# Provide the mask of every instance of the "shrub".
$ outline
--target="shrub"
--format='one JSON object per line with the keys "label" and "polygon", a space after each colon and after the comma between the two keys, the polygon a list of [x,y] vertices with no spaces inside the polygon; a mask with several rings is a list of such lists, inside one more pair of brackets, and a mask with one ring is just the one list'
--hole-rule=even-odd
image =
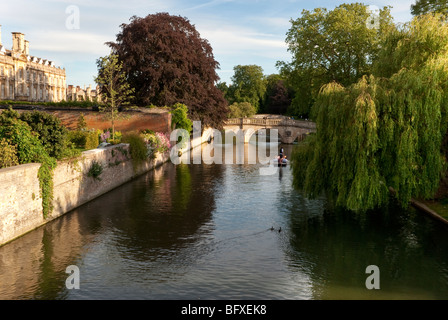
{"label": "shrub", "polygon": [[147,159],[147,147],[145,142],[143,138],[139,133],[135,132],[131,132],[124,135],[123,136],[122,141],[123,143],[127,143],[131,146],[129,147],[130,151],[130,154],[134,164],[138,164]]}
{"label": "shrub", "polygon": [[60,119],[53,115],[44,112],[36,111],[31,112],[24,112],[20,117],[21,120],[29,124],[34,132],[38,133],[40,141],[50,156],[61,160],[63,153],[68,146],[68,140],[67,135],[68,131],[61,123]]}
{"label": "shrub", "polygon": [[68,137],[69,141],[73,143],[77,148],[85,148],[86,140],[86,136],[85,131],[75,130],[73,131],[69,131],[68,133]]}
{"label": "shrub", "polygon": [[67,143],[67,147],[64,151],[61,156],[64,159],[69,159],[77,157],[81,155],[81,150],[77,149],[74,143],[73,143],[69,141]]}
{"label": "shrub", "polygon": [[100,175],[102,174],[103,170],[103,166],[99,163],[97,161],[93,161],[91,168],[89,170],[87,175],[97,180],[101,180]]}
{"label": "shrub", "polygon": [[5,138],[1,138],[3,139],[0,139],[0,168],[2,168],[14,166],[19,164],[19,160],[17,156],[17,151],[15,146],[8,143],[8,142]]}
{"label": "shrub", "polygon": [[0,119],[0,139],[3,138],[16,148],[18,159],[20,164],[35,162],[39,162],[41,155],[49,155],[38,138],[37,134],[33,133],[31,127],[26,123],[16,118],[10,118],[10,116]]}
{"label": "shrub", "polygon": [[69,141],[73,143],[77,148],[86,149],[88,150],[97,148],[99,144],[99,136],[97,131],[96,130],[86,131],[78,130],[74,130],[76,131],[69,131],[68,136]]}
{"label": "shrub", "polygon": [[86,135],[85,149],[89,150],[97,148],[99,144],[99,137],[97,131],[88,131],[87,130]]}

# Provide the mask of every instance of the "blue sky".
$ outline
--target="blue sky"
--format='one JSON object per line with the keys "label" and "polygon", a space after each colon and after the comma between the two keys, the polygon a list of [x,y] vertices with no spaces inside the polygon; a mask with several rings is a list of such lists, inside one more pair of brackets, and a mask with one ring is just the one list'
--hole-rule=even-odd
{"label": "blue sky", "polygon": [[[291,57],[284,42],[286,33],[290,27],[290,20],[298,18],[303,9],[311,10],[316,7],[324,7],[331,9],[342,3],[359,2],[378,7],[389,5],[396,22],[405,22],[411,19],[410,6],[416,0],[402,0],[392,1],[374,0],[368,1],[308,0],[153,0],[13,0],[3,4],[0,10],[0,23],[2,27],[2,44],[9,50],[12,46],[12,32],[23,32],[30,43],[30,55],[52,60],[59,66],[66,68],[67,84],[80,85],[94,85],[93,79],[96,74],[96,59],[109,53],[109,49],[104,43],[108,41],[114,41],[122,23],[128,23],[130,17],[135,15],[141,17],[159,12],[166,12],[188,18],[203,37],[210,42],[215,58],[220,64],[219,77],[228,84],[233,73],[233,67],[237,65],[255,64],[262,67],[266,75],[279,72],[275,66],[277,61],[289,61]],[[72,20],[78,12],[80,20]]]}

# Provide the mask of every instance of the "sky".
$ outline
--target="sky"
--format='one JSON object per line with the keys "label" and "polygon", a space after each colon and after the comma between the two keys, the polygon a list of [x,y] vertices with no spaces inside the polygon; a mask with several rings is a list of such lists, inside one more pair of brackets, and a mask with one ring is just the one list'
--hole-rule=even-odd
{"label": "sky", "polygon": [[405,22],[411,20],[410,7],[416,0],[398,0],[394,1],[378,0],[354,1],[324,0],[141,0],[14,0],[2,4],[0,8],[1,42],[8,49],[12,48],[12,32],[23,32],[30,45],[30,55],[54,61],[56,65],[66,69],[67,85],[95,86],[94,78],[97,73],[96,59],[111,52],[105,42],[116,40],[116,36],[121,30],[120,25],[127,24],[132,16],[144,17],[148,15],[163,12],[187,18],[195,26],[201,37],[208,40],[212,47],[215,60],[219,62],[220,68],[217,72],[221,81],[230,84],[234,66],[254,64],[262,67],[265,75],[277,73],[276,61],[290,61],[291,57],[285,42],[286,34],[291,25],[291,19],[298,19],[303,9],[311,10],[317,7],[324,7],[330,10],[343,3],[360,2],[375,7],[392,6],[391,12],[396,22]]}

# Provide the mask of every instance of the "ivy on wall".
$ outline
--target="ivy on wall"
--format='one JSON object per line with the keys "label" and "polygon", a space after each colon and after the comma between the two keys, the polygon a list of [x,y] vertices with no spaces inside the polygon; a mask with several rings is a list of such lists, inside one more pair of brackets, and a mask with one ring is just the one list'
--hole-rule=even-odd
{"label": "ivy on wall", "polygon": [[41,163],[38,173],[44,218],[52,211],[53,189],[53,172],[57,165],[56,159],[50,156],[46,149],[38,138],[38,134],[25,122],[20,119],[18,112],[11,109],[4,111],[0,114],[0,139],[5,145],[5,142],[15,150],[18,164],[35,163]]}

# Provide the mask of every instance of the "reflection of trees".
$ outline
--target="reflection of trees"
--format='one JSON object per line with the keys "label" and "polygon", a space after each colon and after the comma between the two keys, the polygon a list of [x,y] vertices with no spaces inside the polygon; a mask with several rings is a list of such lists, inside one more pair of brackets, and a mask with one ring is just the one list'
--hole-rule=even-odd
{"label": "reflection of trees", "polygon": [[313,284],[314,299],[336,299],[347,297],[356,299],[372,297],[372,292],[364,288],[367,276],[365,272],[367,265],[377,265],[381,272],[381,290],[376,293],[388,298],[410,295],[430,294],[429,297],[448,298],[448,283],[446,276],[448,269],[448,237],[446,232],[425,217],[411,209],[406,211],[394,206],[364,215],[321,208],[323,201],[309,201],[295,194],[283,200],[288,206],[291,235],[285,250],[290,261],[290,266],[308,274]]}
{"label": "reflection of trees", "polygon": [[174,256],[176,250],[194,244],[201,236],[199,229],[211,220],[211,214],[215,207],[214,196],[214,184],[221,174],[221,166],[191,165],[181,164],[177,166],[168,163],[163,166],[164,174],[159,180],[153,179],[152,172],[107,194],[91,205],[89,210],[96,212],[102,212],[101,219],[103,224],[113,224],[112,228],[117,235],[114,240],[119,251],[137,260],[143,260],[155,258],[162,253]]}
{"label": "reflection of trees", "polygon": [[[41,228],[22,237],[0,248],[0,299],[60,299],[66,297],[65,280],[69,275],[64,272],[67,266],[73,264],[77,265],[81,256],[88,253],[86,247],[100,245],[102,250],[98,252],[96,266],[102,268],[121,268],[129,263],[130,268],[138,267],[140,261],[145,261],[144,265],[151,271],[151,262],[157,263],[158,268],[154,268],[158,278],[163,278],[162,273],[172,270],[175,275],[179,267],[185,267],[196,258],[205,253],[199,240],[211,229],[211,215],[215,207],[214,188],[222,177],[222,165],[174,165],[167,163],[160,168],[150,172],[49,223]],[[126,262],[114,262],[114,258],[122,259]],[[182,250],[195,246],[198,250]],[[100,274],[108,271],[101,269]]]}

